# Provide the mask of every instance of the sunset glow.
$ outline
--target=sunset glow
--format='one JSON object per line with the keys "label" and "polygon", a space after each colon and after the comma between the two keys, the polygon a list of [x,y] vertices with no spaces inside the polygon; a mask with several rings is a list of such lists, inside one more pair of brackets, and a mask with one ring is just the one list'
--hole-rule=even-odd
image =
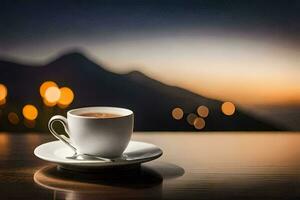
{"label": "sunset glow", "polygon": [[[168,84],[184,88],[205,96],[222,100],[226,99],[232,101],[245,105],[262,104],[264,105],[293,104],[300,102],[300,81],[298,78],[300,73],[299,62],[300,64],[299,48],[290,46],[278,40],[270,41],[266,37],[248,38],[246,36],[236,35],[219,34],[215,37],[210,36],[207,32],[196,31],[187,37],[185,33],[178,34],[174,33],[165,37],[157,35],[152,37],[121,40],[121,37],[106,44],[105,48],[98,42],[88,42],[84,45],[77,44],[87,51],[87,55],[100,63],[104,62],[107,69],[118,73],[126,73],[133,70],[138,70],[153,78]],[[60,52],[53,50],[36,57],[24,52],[19,56],[28,61],[34,60],[42,62]],[[69,45],[60,43],[58,49],[64,49]],[[42,97],[46,89],[43,88],[41,93]],[[77,41],[72,41],[75,46]]]}
{"label": "sunset glow", "polygon": [[[97,55],[101,55],[100,61],[104,59],[107,61],[110,70],[123,73],[133,70],[138,70],[143,72],[147,75],[168,84],[184,88],[201,95],[222,100],[227,99],[245,105],[261,104],[262,105],[294,104],[300,102],[300,70],[299,65],[300,61],[299,50],[295,47],[288,46],[280,41],[270,41],[266,38],[250,38],[238,36],[231,36],[219,34],[217,37],[212,37],[204,33],[198,32],[194,35],[187,37],[183,34],[164,37],[150,38],[136,41],[136,45],[131,45],[134,41],[115,41],[108,45],[105,50],[100,46],[94,46],[90,48],[91,56],[97,58]],[[170,47],[175,50],[170,52]]]}

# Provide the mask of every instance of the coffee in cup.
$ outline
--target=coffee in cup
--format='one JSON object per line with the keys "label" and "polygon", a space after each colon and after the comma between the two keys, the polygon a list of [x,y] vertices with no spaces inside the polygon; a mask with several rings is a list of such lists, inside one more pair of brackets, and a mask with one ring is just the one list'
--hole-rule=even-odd
{"label": "coffee in cup", "polygon": [[83,116],[95,118],[110,118],[121,117],[122,115],[110,113],[96,112],[86,112],[88,113],[83,113],[79,115],[82,116]]}

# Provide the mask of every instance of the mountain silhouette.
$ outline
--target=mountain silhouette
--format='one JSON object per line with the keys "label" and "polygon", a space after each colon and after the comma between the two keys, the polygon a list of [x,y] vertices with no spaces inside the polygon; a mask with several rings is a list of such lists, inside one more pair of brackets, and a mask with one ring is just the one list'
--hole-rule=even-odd
{"label": "mountain silhouette", "polygon": [[[0,61],[0,82],[6,85],[8,89],[7,105],[2,106],[2,117],[0,117],[0,130],[13,130],[22,131],[27,130],[23,124],[15,125],[8,124],[6,115],[10,112],[16,112],[21,117],[22,106],[29,103],[36,105],[39,111],[39,115],[36,122],[35,130],[40,131],[47,131],[47,122],[50,117],[55,114],[66,114],[67,110],[72,108],[98,105],[101,106],[112,106],[125,107],[133,110],[135,114],[135,130],[139,131],[143,130],[148,131],[158,130],[163,131],[190,131],[195,130],[193,126],[189,125],[186,120],[187,113],[195,112],[198,106],[203,105],[207,106],[210,112],[208,117],[205,119],[206,123],[204,130],[214,131],[223,130],[229,131],[230,130],[279,130],[273,125],[257,119],[240,110],[237,108],[233,116],[225,116],[220,110],[222,102],[212,99],[204,97],[184,89],[178,87],[170,86],[151,78],[142,73],[137,71],[133,71],[127,74],[119,74],[108,71],[105,67],[99,65],[92,61],[83,54],[79,52],[69,52],[52,61],[47,64],[38,66],[32,66],[20,64],[8,61]],[[51,80],[56,82],[60,87],[65,86],[70,87],[74,91],[75,97],[73,102],[66,110],[55,107],[49,108],[43,105],[39,92],[40,85],[47,80]],[[185,111],[183,120],[173,120],[171,113],[173,108],[180,107]]]}

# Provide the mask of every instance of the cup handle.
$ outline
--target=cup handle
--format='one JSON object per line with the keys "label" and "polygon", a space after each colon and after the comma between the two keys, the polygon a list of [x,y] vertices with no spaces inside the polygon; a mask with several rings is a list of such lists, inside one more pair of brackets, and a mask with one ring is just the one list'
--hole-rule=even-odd
{"label": "cup handle", "polygon": [[76,149],[71,143],[69,138],[64,135],[61,135],[56,132],[53,127],[53,125],[55,122],[59,122],[62,123],[63,126],[67,135],[69,136],[68,124],[67,119],[63,116],[59,115],[55,115],[50,119],[48,123],[48,127],[50,131],[56,138],[64,143],[70,147],[76,153],[77,150]]}

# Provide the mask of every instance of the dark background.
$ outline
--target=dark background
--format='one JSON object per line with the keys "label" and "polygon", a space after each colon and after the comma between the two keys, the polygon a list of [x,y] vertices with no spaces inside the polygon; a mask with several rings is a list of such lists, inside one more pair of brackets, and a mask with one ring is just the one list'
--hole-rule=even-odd
{"label": "dark background", "polygon": [[[0,120],[0,129],[16,131],[47,131],[46,123],[53,114],[64,114],[71,108],[96,105],[125,107],[134,110],[136,119],[135,130],[169,130],[178,131],[183,130],[194,131],[198,129],[186,122],[188,114],[197,112],[198,106],[205,105],[209,110],[209,117],[204,117],[205,125],[201,130],[215,131],[220,130],[300,130],[299,122],[300,83],[296,77],[300,75],[299,62],[299,38],[300,26],[299,1],[92,1],[0,1],[0,83],[6,86],[8,93],[5,104],[1,105]],[[70,87],[74,93],[74,101],[65,108],[45,106],[39,94],[39,88],[42,83],[49,80],[54,81],[61,87]],[[27,122],[22,113],[22,108],[27,104],[33,104],[38,109],[38,117],[32,122]],[[222,111],[221,106],[225,101],[234,102],[235,110],[233,115],[227,116]],[[172,110],[178,107],[185,113],[179,121],[172,118]],[[16,124],[11,123],[7,116],[13,112],[19,117]],[[246,61],[236,65],[234,60]],[[210,67],[210,63],[218,65],[217,68]],[[206,47],[210,51],[202,54]],[[220,58],[225,62],[217,63]]]}

